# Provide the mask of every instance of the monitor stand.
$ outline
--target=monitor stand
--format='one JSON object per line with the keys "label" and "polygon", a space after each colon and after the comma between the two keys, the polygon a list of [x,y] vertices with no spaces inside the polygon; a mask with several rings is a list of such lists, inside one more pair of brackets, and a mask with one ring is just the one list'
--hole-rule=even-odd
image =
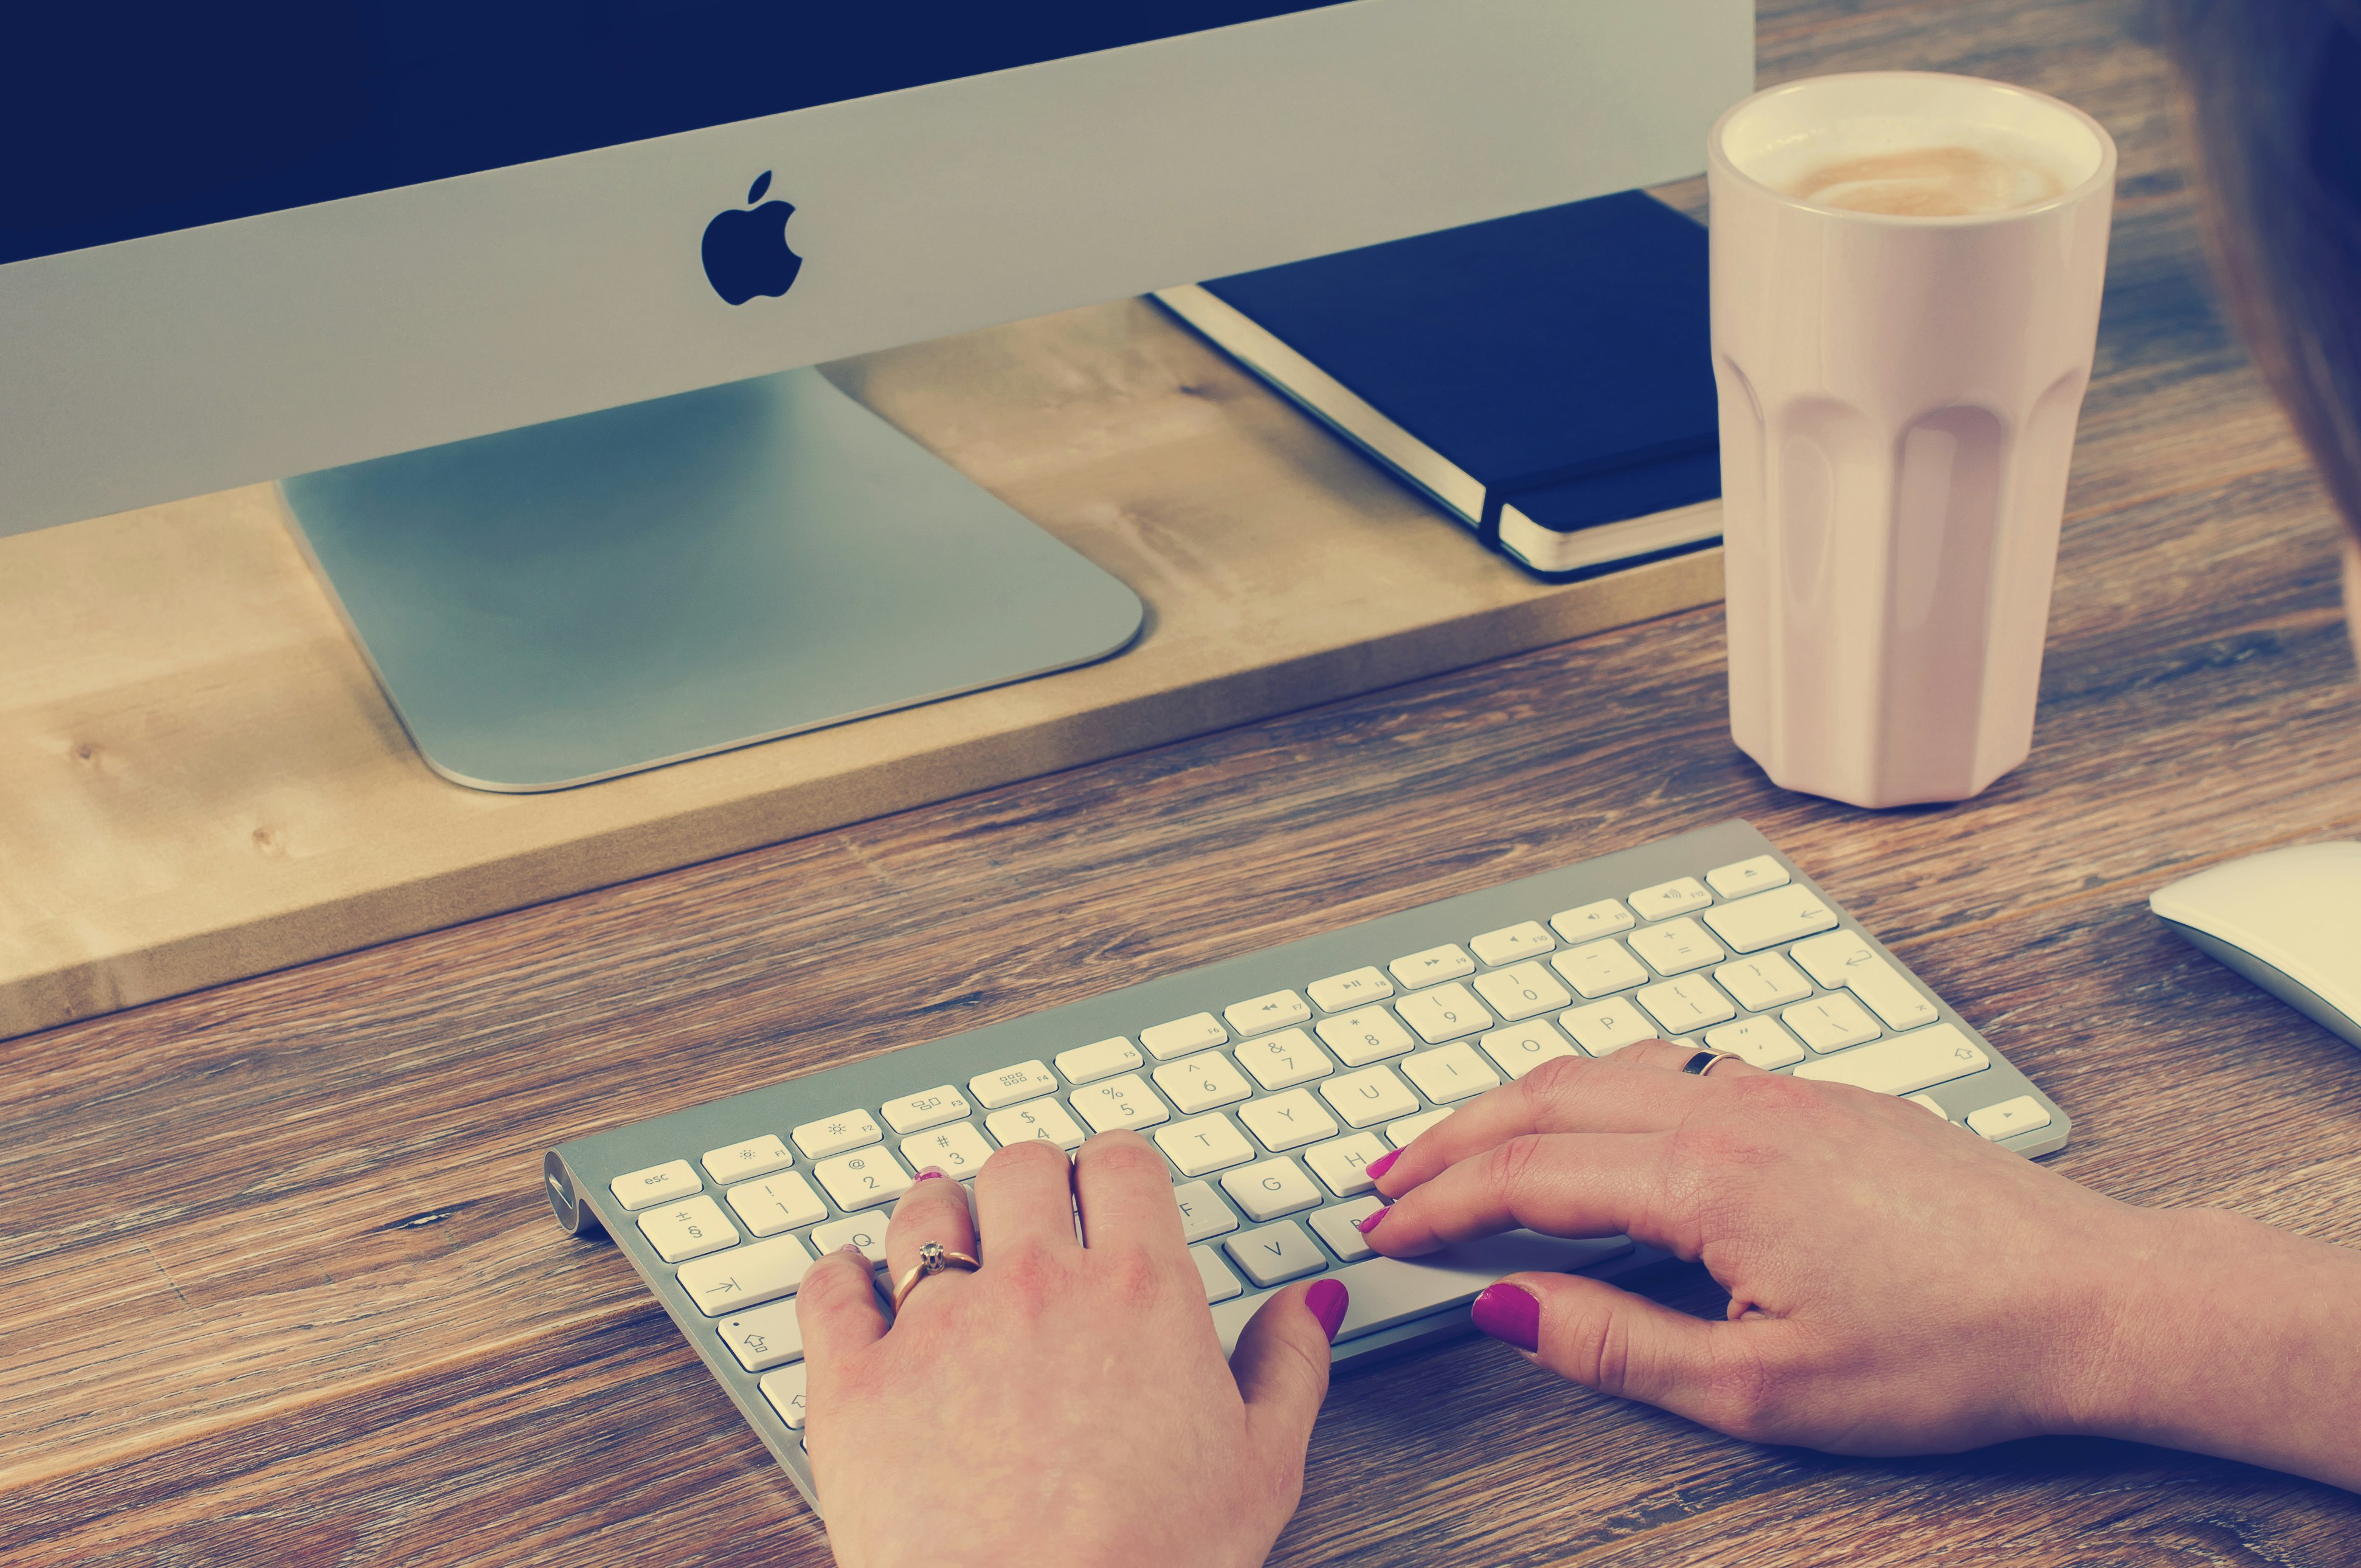
{"label": "monitor stand", "polygon": [[1134,593],[806,368],[299,477],[281,486],[298,533],[427,764],[456,784],[504,793],[555,790],[1068,668],[1115,653],[1137,635],[1145,611]]}

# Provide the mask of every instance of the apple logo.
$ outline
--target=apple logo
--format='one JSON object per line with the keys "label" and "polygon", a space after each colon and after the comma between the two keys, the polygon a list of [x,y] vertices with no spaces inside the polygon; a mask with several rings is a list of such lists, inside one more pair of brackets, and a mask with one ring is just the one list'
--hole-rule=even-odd
{"label": "apple logo", "polygon": [[746,197],[747,209],[726,210],[714,217],[704,230],[701,249],[704,269],[711,286],[732,307],[757,296],[784,296],[794,283],[803,259],[787,247],[784,228],[796,208],[789,203],[776,200],[756,206],[772,184],[772,171],[765,171],[754,181]]}

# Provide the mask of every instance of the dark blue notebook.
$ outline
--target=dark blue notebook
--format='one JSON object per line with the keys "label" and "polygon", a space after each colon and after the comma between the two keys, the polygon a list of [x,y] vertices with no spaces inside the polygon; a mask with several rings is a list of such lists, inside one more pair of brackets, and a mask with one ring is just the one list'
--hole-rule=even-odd
{"label": "dark blue notebook", "polygon": [[1718,413],[1709,352],[1707,235],[1700,225],[1643,193],[1631,191],[1159,292],[1159,302],[1466,521],[1488,543],[1545,577],[1569,577],[1711,542],[1719,535],[1719,510],[1695,505],[1719,496]]}

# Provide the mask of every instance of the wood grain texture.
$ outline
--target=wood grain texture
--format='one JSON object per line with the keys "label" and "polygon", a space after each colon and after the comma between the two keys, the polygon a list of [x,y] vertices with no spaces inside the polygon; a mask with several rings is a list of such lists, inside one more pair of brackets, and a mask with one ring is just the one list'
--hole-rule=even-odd
{"label": "wood grain texture", "polygon": [[[612,1251],[561,1236],[534,1190],[540,1150],[598,1127],[1059,1003],[1737,814],[1756,821],[2076,1115],[2056,1169],[2137,1201],[2231,1207],[2330,1240],[2361,1245],[2361,1076],[2350,1049],[2168,937],[2143,907],[2152,888],[2195,867],[2287,841],[2361,834],[2361,687],[2335,603],[2333,523],[2315,481],[2224,325],[2202,270],[2158,59],[2120,0],[1763,0],[1763,78],[1873,65],[1967,69],[2024,81],[2081,103],[2118,136],[2125,171],[2100,356],[2074,470],[2037,746],[2028,764],[1968,805],[1873,815],[1775,791],[1727,742],[1718,612],[1677,615],[0,1045],[0,1559],[14,1564],[824,1564],[825,1537]],[[1470,1342],[1340,1378],[1314,1440],[1303,1507],[1274,1560],[1289,1564],[1764,1568],[1828,1563],[2326,1568],[2356,1560],[2361,1498],[2259,1471],[2117,1443],[2049,1441],[1908,1463],[1858,1461],[1735,1444],[1670,1417],[1565,1387],[1493,1344]],[[1710,1282],[1684,1271],[1657,1289],[1700,1312],[1718,1306]]]}
{"label": "wood grain texture", "polygon": [[435,777],[413,751],[293,542],[275,489],[258,486],[0,542],[0,1036],[21,1033],[1490,658],[1718,598],[1720,553],[1711,549],[1575,584],[1546,586],[1468,544],[1465,530],[1378,472],[1148,302],[1130,299],[829,366],[837,382],[1132,587],[1149,609],[1146,631],[1117,659],[555,795],[488,795]]}

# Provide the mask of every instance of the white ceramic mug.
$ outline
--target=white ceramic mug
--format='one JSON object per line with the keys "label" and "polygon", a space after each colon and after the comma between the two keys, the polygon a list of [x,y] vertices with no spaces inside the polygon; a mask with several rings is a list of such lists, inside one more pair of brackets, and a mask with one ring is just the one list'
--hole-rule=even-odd
{"label": "white ceramic mug", "polygon": [[[2092,359],[2116,164],[2114,142],[2092,117],[2054,99],[1996,82],[1926,72],[1872,72],[1806,79],[1752,95],[1723,115],[1709,137],[1712,340],[1720,401],[1731,724],[1735,740],[1779,785],[1872,807],[1972,796],[2028,756],[2068,466]],[[1956,216],[1908,216],[1843,209],[1782,192],[1810,149],[1956,137],[1963,125],[2056,160],[2055,193],[2006,210]]]}

